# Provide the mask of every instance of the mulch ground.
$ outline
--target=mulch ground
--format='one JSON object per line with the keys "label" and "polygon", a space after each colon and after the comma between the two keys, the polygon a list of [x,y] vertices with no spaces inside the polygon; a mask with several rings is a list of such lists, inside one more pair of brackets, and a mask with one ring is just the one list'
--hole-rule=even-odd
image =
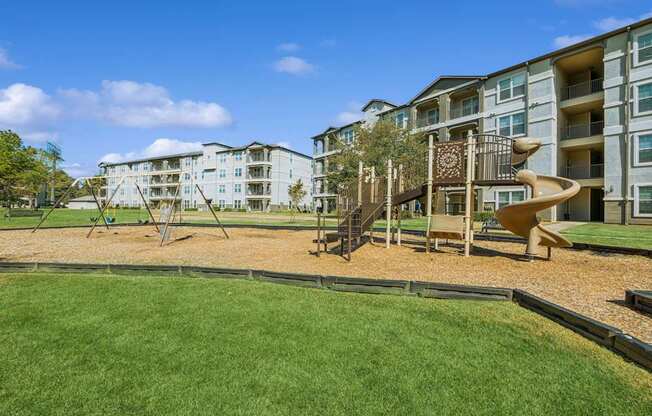
{"label": "mulch ground", "polygon": [[169,264],[262,269],[277,271],[417,280],[523,289],[575,311],[619,328],[647,342],[652,343],[652,318],[623,306],[625,289],[652,289],[652,260],[646,257],[560,249],[554,250],[552,260],[522,261],[524,244],[476,241],[472,257],[466,258],[460,255],[461,245],[440,246],[441,252],[426,254],[419,238],[410,236],[410,242],[386,250],[382,243],[366,244],[354,252],[351,263],[334,254],[314,255],[316,232],[308,231],[246,229],[226,229],[232,238],[226,240],[220,230],[211,228],[176,228],[172,236],[177,239],[159,247],[159,235],[152,227],[116,227],[109,231],[99,229],[89,239],[85,239],[86,229],[40,230],[32,235],[29,231],[1,231],[0,236],[0,261],[34,261],[157,264]]}

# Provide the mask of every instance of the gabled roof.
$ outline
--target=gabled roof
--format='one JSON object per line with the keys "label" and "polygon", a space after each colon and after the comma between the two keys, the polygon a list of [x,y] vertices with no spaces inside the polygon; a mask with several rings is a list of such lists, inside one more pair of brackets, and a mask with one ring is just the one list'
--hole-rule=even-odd
{"label": "gabled roof", "polygon": [[441,75],[443,76],[438,76],[435,80],[430,83],[424,88],[413,98],[407,103],[411,104],[428,91],[439,83],[444,80],[451,79],[457,79],[470,81],[477,80],[484,78],[484,76],[480,75]]}
{"label": "gabled roof", "polygon": [[370,99],[362,108],[361,111],[365,112],[367,108],[373,104],[373,103],[378,102],[385,104],[392,107],[396,107],[396,105],[388,101],[382,99],[378,99],[372,98],[374,99]]}

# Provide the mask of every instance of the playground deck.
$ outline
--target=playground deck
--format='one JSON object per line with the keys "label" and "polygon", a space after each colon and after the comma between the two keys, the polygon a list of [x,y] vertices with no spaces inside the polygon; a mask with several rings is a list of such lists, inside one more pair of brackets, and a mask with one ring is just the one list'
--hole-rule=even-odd
{"label": "playground deck", "polygon": [[647,342],[652,342],[652,318],[624,306],[625,289],[647,289],[652,287],[652,260],[645,257],[559,249],[553,251],[552,261],[539,260],[531,263],[521,261],[524,248],[523,244],[477,241],[472,257],[464,258],[459,253],[461,246],[442,246],[442,253],[424,254],[423,240],[412,236],[405,237],[416,243],[385,249],[381,242],[376,245],[366,244],[357,251],[350,263],[338,256],[322,254],[320,259],[310,253],[316,249],[311,242],[315,235],[313,231],[267,230],[255,229],[228,229],[232,239],[226,240],[218,228],[179,228],[174,231],[174,238],[189,237],[158,248],[158,234],[151,227],[114,227],[110,232],[100,228],[90,239],[85,239],[86,229],[41,230],[35,234],[25,231],[2,231],[0,242],[0,261],[19,261],[201,265],[223,267],[265,269],[275,271],[419,280],[475,285],[520,288],[608,324],[616,326]]}

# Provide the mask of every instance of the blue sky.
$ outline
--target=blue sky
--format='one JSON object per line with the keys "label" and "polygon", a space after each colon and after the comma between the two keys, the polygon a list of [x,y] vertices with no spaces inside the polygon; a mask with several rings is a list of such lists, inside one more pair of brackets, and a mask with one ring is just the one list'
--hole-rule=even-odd
{"label": "blue sky", "polygon": [[323,1],[247,2],[225,1],[148,2],[26,1],[3,1],[0,7],[0,128],[17,130],[28,144],[39,146],[47,139],[55,139],[63,148],[66,169],[75,176],[95,172],[98,161],[195,149],[199,142],[218,141],[236,146],[254,140],[285,144],[296,150],[311,154],[311,137],[331,125],[345,124],[356,117],[361,106],[370,98],[381,98],[401,104],[440,74],[485,74],[650,15],[652,2],[628,0],[556,0],[500,2],[449,2]]}

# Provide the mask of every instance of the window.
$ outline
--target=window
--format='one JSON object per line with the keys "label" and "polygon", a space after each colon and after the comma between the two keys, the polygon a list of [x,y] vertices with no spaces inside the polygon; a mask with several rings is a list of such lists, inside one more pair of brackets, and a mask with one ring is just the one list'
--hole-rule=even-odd
{"label": "window", "polygon": [[241,200],[234,200],[234,208],[237,209],[241,209],[242,203],[241,205]]}
{"label": "window", "polygon": [[225,178],[226,176],[226,170],[224,169],[220,169],[219,173],[219,177],[221,178]]}
{"label": "window", "polygon": [[242,159],[242,152],[235,152],[234,155],[236,161],[241,161]]}
{"label": "window", "polygon": [[235,168],[234,175],[236,177],[241,177],[242,175],[242,168]]}
{"label": "window", "polygon": [[634,215],[639,216],[652,217],[652,183],[645,184],[639,184],[635,185],[634,192]]}
{"label": "window", "polygon": [[652,32],[648,32],[637,37],[637,46],[635,50],[635,62],[639,64],[652,61]]}
{"label": "window", "polygon": [[500,135],[505,136],[516,136],[525,134],[525,113],[518,113],[501,117],[498,120],[498,131]]}
{"label": "window", "polygon": [[525,95],[525,74],[519,74],[499,81],[498,86],[498,102],[504,101],[513,98],[519,97]]}
{"label": "window", "polygon": [[346,144],[351,144],[354,139],[354,131],[351,129],[350,129],[342,132],[342,136],[343,140]]}
{"label": "window", "polygon": [[222,184],[218,186],[218,193],[225,193],[226,191],[226,186]]}
{"label": "window", "polygon": [[289,171],[289,178],[292,179],[293,177],[293,172],[291,168]]}
{"label": "window", "polygon": [[479,111],[479,99],[477,96],[473,96],[462,100],[462,116],[466,116],[478,113]]}
{"label": "window", "polygon": [[234,193],[241,193],[241,184],[234,184]]}
{"label": "window", "polygon": [[226,153],[222,153],[220,156],[220,162],[222,162],[222,163],[226,162],[227,158],[227,154]]}
{"label": "window", "polygon": [[190,173],[185,173],[184,176],[184,180],[190,180],[191,178],[191,177]]}
{"label": "window", "polygon": [[185,166],[187,167],[191,166],[191,159],[189,158],[185,158]]}
{"label": "window", "polygon": [[394,120],[395,120],[395,126],[399,128],[404,128],[407,120],[404,112],[400,112],[398,113],[397,113]]}
{"label": "window", "polygon": [[184,194],[190,194],[190,186],[186,185],[185,187],[184,185]]}
{"label": "window", "polygon": [[648,112],[652,112],[652,83],[647,83],[649,84],[640,85],[636,87],[637,96],[635,101],[636,107],[636,114],[639,114]]}
{"label": "window", "polygon": [[636,134],[634,137],[634,151],[635,165],[652,165],[652,132],[642,134]]}
{"label": "window", "polygon": [[428,125],[438,124],[439,120],[439,110],[438,108],[436,109],[432,109],[427,111],[427,119]]}
{"label": "window", "polygon": [[498,191],[496,201],[496,209],[499,209],[516,202],[523,201],[525,198],[525,190],[519,190],[517,191]]}

